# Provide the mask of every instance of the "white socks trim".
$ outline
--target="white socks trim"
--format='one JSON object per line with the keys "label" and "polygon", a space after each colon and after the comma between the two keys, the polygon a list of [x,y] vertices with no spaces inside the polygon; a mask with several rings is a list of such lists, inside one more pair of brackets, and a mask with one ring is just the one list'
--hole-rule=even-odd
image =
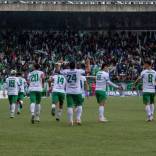
{"label": "white socks trim", "polygon": [[56,107],[54,103],[53,105],[52,103],[51,108],[55,108]]}
{"label": "white socks trim", "polygon": [[12,103],[10,107],[10,111],[11,113],[15,113],[16,105],[15,103]]}
{"label": "white socks trim", "polygon": [[101,121],[104,117],[104,106],[99,106],[99,118]]}
{"label": "white socks trim", "polygon": [[148,103],[145,107],[145,112],[146,110],[147,117],[151,116],[152,113],[151,112],[150,105]]}
{"label": "white socks trim", "polygon": [[35,107],[35,113],[38,117],[40,115],[41,107],[41,105],[40,104],[36,104]]}
{"label": "white socks trim", "polygon": [[73,122],[73,108],[67,108],[67,110],[68,122],[74,123]]}
{"label": "white socks trim", "polygon": [[30,111],[32,115],[35,115],[35,103],[31,103],[30,106]]}
{"label": "white socks trim", "polygon": [[82,110],[82,106],[77,106],[76,116],[76,120],[80,121],[81,123]]}
{"label": "white socks trim", "polygon": [[154,104],[150,104],[150,106],[151,114],[154,115],[154,106],[155,108]]}

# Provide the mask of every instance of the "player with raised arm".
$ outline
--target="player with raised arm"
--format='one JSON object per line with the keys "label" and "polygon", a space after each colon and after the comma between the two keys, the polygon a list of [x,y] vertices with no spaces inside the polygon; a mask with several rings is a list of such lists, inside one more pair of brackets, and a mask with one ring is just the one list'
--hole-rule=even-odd
{"label": "player with raised arm", "polygon": [[[10,118],[14,118],[15,115],[16,105],[18,97],[18,93],[20,88],[20,84],[19,80],[16,76],[16,70],[11,70],[11,76],[9,76],[6,80],[5,89],[7,90],[9,103],[10,105]],[[4,94],[5,96],[5,93]]]}
{"label": "player with raised arm", "polygon": [[121,89],[123,88],[111,82],[109,76],[108,69],[108,65],[104,63],[103,63],[100,71],[98,73],[97,71],[96,78],[96,98],[99,105],[99,122],[105,122],[109,121],[105,118],[104,111],[107,98],[106,89],[107,84],[119,89]]}
{"label": "player with raised arm", "polygon": [[[60,121],[61,116],[63,109],[63,105],[65,97],[65,90],[66,80],[65,78],[62,74],[61,75],[59,70],[55,70],[54,75],[50,77],[49,82],[49,86],[50,92],[52,89],[52,103],[51,112],[54,117],[55,115],[56,121]],[[53,82],[53,88],[51,85]]]}
{"label": "player with raised arm", "polygon": [[40,115],[41,107],[40,103],[41,101],[42,93],[44,86],[44,82],[45,76],[43,72],[38,69],[40,69],[40,65],[39,64],[35,64],[34,66],[34,70],[33,71],[29,73],[28,78],[29,89],[30,95],[30,106],[31,116],[32,114],[31,121],[33,125],[36,122],[34,121],[40,122]]}
{"label": "player with raised arm", "polygon": [[137,82],[138,83],[141,79],[143,83],[143,102],[145,105],[145,109],[147,117],[147,121],[152,121],[154,117],[154,105],[155,89],[156,75],[156,71],[152,69],[152,66],[151,61],[148,60],[144,62],[144,69],[141,73],[141,74],[135,82],[134,85],[136,86]]}
{"label": "player with raised arm", "polygon": [[[86,76],[82,75],[81,74],[80,83],[81,89],[83,101],[83,103],[86,95],[88,98],[89,94],[89,87]],[[77,69],[79,69],[83,68],[83,65],[79,64],[77,64]],[[88,59],[86,62],[89,61]],[[88,67],[87,65],[86,70]]]}
{"label": "player with raised arm", "polygon": [[85,98],[86,94],[88,98],[89,94],[88,91],[89,93],[89,88],[88,83],[86,77],[82,75],[80,81],[81,88],[83,101],[83,103]]}
{"label": "player with raised arm", "polygon": [[81,69],[76,69],[76,67],[75,62],[70,62],[69,66],[70,68],[71,69],[66,69],[60,72],[63,73],[65,77],[67,82],[66,83],[66,91],[67,107],[67,111],[68,121],[69,125],[73,125],[73,108],[76,107],[76,123],[79,125],[81,125],[82,106],[82,101],[83,101],[82,97],[82,93],[80,84],[81,76],[85,71]]}
{"label": "player with raised arm", "polygon": [[17,74],[18,79],[19,77],[20,86],[20,90],[18,94],[17,106],[18,112],[17,110],[17,114],[20,114],[22,110],[23,106],[23,101],[25,94],[25,88],[27,85],[27,84],[26,80],[22,77],[22,73],[20,72],[18,73]]}

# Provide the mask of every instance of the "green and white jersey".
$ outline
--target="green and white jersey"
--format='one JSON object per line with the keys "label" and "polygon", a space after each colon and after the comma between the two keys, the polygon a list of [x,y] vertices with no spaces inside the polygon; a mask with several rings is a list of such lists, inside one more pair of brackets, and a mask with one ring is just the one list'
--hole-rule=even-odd
{"label": "green and white jersey", "polygon": [[28,76],[29,84],[29,91],[37,91],[42,92],[43,90],[42,84],[42,80],[44,77],[44,73],[43,72],[38,70],[35,70],[31,72],[31,74],[30,72]]}
{"label": "green and white jersey", "polygon": [[6,81],[6,86],[5,87],[7,90],[8,95],[18,95],[19,89],[20,89],[19,86],[20,88],[20,83],[18,78],[19,77],[11,76],[7,78]]}
{"label": "green and white jersey", "polygon": [[86,81],[86,77],[85,76],[81,76],[81,78],[80,82],[81,88],[82,96],[85,97],[85,90],[84,86]]}
{"label": "green and white jersey", "polygon": [[20,86],[20,92],[24,93],[25,92],[25,88],[27,84],[26,80],[22,77],[17,77],[19,78]]}
{"label": "green and white jersey", "polygon": [[97,71],[96,80],[96,91],[106,91],[107,84],[112,86],[116,88],[120,87],[119,86],[110,81],[109,74],[108,72],[103,71],[99,71],[98,73]]}
{"label": "green and white jersey", "polygon": [[155,93],[155,87],[156,75],[156,71],[152,70],[153,69],[147,70],[148,69],[144,70],[141,72],[141,77],[143,81],[143,92]]}
{"label": "green and white jersey", "polygon": [[66,81],[65,77],[64,76],[59,74],[60,75],[55,75],[50,78],[52,79],[54,83],[53,84],[53,91],[51,92],[56,92],[65,93]]}
{"label": "green and white jersey", "polygon": [[106,91],[107,81],[109,81],[109,73],[108,73],[104,71],[99,71],[98,73],[97,71],[96,78],[96,90],[99,90]]}
{"label": "green and white jersey", "polygon": [[74,70],[68,69],[66,69],[60,72],[65,76],[66,80],[66,93],[69,94],[80,94],[82,93],[81,88],[80,82],[81,78],[81,75],[85,73],[85,71],[81,69],[72,69]]}

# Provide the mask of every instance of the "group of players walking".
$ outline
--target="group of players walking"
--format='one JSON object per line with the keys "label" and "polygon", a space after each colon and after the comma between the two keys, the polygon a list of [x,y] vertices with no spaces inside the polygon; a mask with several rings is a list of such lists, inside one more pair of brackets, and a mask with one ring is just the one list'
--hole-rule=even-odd
{"label": "group of players walking", "polygon": [[[74,124],[81,125],[82,122],[81,118],[83,110],[83,104],[86,93],[88,93],[88,85],[86,77],[86,71],[78,68],[77,70],[75,62],[70,62],[68,69],[62,69],[61,66],[57,67],[55,71],[49,80],[49,89],[52,93],[52,101],[51,112],[53,116],[55,116],[56,120],[60,121],[63,109],[63,105],[66,95],[67,107],[67,114],[68,124],[72,126]],[[29,90],[31,119],[32,124],[40,121],[41,102],[42,92],[44,86],[45,74],[40,70],[40,66],[37,64],[34,65],[34,70],[28,74],[27,82],[24,78],[22,78],[20,73],[17,75],[15,70],[11,70],[11,75],[6,80],[5,90],[6,88],[8,93],[8,98],[10,105],[10,117],[14,118],[16,111],[16,105],[17,107],[17,113],[20,113],[22,107],[24,95],[24,86],[28,85]],[[143,70],[140,77],[136,81],[134,84],[134,87],[141,78],[143,81],[143,101],[145,105],[145,109],[147,114],[147,121],[153,121],[154,109],[155,83],[156,77],[156,71],[152,70],[150,61],[145,61],[144,66],[145,70]],[[108,69],[108,65],[103,63],[101,69],[96,75],[96,98],[99,105],[98,116],[98,122],[107,122],[104,111],[107,98],[106,90],[106,86],[110,85],[122,91],[122,87],[115,84],[110,81]],[[76,113],[76,120],[73,119],[74,113]]]}

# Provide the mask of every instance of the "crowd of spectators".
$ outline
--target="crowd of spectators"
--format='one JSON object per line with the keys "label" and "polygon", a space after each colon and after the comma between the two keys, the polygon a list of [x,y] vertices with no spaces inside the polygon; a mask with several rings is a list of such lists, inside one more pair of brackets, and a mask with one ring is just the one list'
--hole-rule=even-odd
{"label": "crowd of spectators", "polygon": [[42,70],[48,75],[50,75],[54,69],[54,65],[57,61],[61,59],[67,62],[73,60],[79,63],[83,63],[84,65],[86,59],[89,58],[91,63],[91,75],[95,75],[99,69],[101,64],[104,62],[108,63],[110,66],[110,73],[113,80],[134,80],[140,73],[142,69],[142,64],[144,59],[149,58],[153,63],[153,68],[156,68],[155,64],[156,60],[156,32],[126,31],[97,31],[92,32],[86,31],[73,32],[69,31],[60,32],[48,31],[13,31],[9,30],[5,31],[0,31],[0,71],[1,77],[5,78],[9,73],[11,69],[16,69],[19,71],[23,71],[26,75],[32,68],[33,63],[37,61],[41,66]]}

